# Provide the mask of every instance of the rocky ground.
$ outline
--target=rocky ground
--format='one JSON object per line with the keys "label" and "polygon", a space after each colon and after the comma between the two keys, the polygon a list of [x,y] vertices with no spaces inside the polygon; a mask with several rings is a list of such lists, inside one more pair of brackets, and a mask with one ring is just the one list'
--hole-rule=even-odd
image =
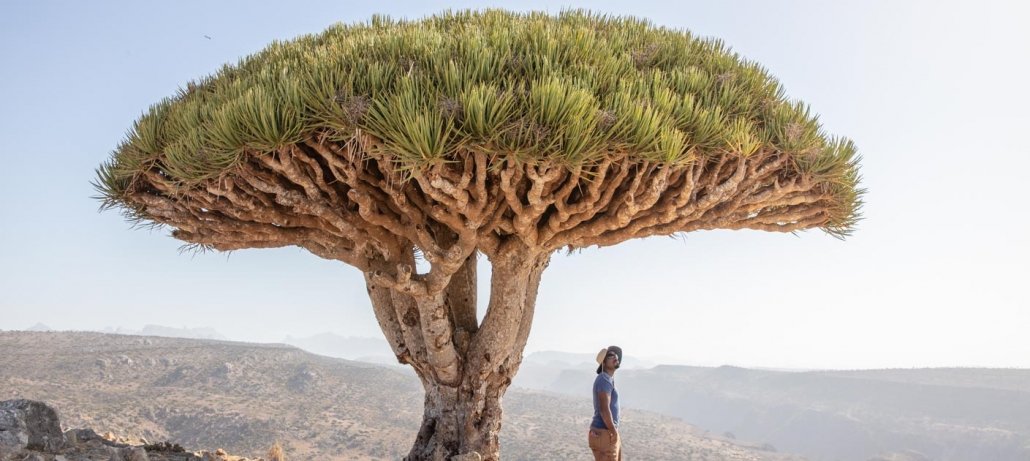
{"label": "rocky ground", "polygon": [[45,403],[31,400],[18,399],[0,402],[0,461],[90,461],[94,460],[115,461],[265,461],[260,458],[252,460],[244,457],[230,455],[220,448],[214,451],[188,452],[179,445],[166,442],[147,444],[145,440],[132,443],[108,433],[102,436],[90,429],[76,429],[62,430],[57,410]]}

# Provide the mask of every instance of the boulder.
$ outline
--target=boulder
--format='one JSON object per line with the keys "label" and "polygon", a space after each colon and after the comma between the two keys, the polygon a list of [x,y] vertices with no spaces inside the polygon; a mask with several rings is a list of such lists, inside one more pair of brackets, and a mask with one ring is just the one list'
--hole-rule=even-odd
{"label": "boulder", "polygon": [[14,452],[24,449],[36,451],[53,453],[62,448],[66,443],[65,437],[61,430],[59,418],[57,411],[43,402],[21,399],[0,402],[0,452]]}

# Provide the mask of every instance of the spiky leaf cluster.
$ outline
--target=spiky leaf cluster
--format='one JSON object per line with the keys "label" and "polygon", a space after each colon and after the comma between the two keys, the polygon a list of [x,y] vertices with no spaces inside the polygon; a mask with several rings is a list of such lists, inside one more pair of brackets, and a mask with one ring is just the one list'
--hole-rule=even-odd
{"label": "spiky leaf cluster", "polygon": [[311,137],[344,141],[361,132],[377,137],[400,169],[411,170],[453,159],[458,151],[488,152],[493,163],[513,158],[531,161],[544,159],[570,165],[597,162],[616,153],[670,166],[770,151],[791,156],[791,167],[828,184],[837,206],[823,229],[835,235],[846,235],[857,219],[861,196],[855,146],[849,140],[826,135],[805,104],[787,99],[781,85],[759,64],[743,59],[718,40],[695,37],[691,32],[658,27],[644,20],[568,10],[556,16],[491,10],[482,12],[450,12],[419,20],[399,21],[377,16],[367,23],[334,26],[321,33],[274,44],[182,89],[176,96],[158,102],[136,122],[125,140],[98,172],[97,186],[109,205],[133,206],[122,199],[141,172],[157,167],[163,177],[185,188],[229,171],[247,156],[259,155]]}

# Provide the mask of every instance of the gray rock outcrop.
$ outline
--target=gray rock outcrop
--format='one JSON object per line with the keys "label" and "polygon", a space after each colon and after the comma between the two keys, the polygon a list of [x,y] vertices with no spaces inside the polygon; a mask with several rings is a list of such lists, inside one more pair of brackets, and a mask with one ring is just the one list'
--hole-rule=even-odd
{"label": "gray rock outcrop", "polygon": [[71,429],[62,433],[58,413],[54,408],[42,402],[21,399],[0,402],[0,461],[208,461],[251,461],[247,458],[230,455],[220,449],[215,452],[202,451],[198,453],[187,452],[179,446],[165,442],[151,445],[131,445],[109,433],[102,437],[91,429]]}
{"label": "gray rock outcrop", "polygon": [[60,420],[56,410],[42,402],[22,399],[0,402],[0,456],[6,453],[11,453],[25,449],[38,451],[53,452],[62,448],[66,442],[60,427]]}

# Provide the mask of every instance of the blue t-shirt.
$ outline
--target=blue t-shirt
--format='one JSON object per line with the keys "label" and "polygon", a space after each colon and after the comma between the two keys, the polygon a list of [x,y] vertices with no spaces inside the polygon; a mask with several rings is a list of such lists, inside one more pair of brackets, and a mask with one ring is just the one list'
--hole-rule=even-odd
{"label": "blue t-shirt", "polygon": [[615,387],[614,378],[603,371],[602,373],[598,374],[594,382],[592,395],[593,399],[594,416],[591,423],[591,427],[602,429],[608,429],[605,424],[601,416],[599,399],[597,393],[604,392],[610,394],[610,408],[613,422],[618,429],[619,423],[619,406],[618,393]]}

